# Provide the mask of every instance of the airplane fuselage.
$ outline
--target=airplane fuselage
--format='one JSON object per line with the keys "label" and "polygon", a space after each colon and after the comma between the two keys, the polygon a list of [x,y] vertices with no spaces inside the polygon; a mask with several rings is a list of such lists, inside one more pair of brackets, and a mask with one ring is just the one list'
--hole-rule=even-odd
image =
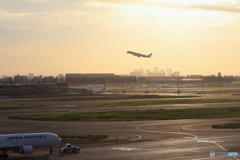
{"label": "airplane fuselage", "polygon": [[61,141],[58,136],[52,133],[29,133],[27,134],[16,134],[0,135],[0,149],[5,146],[8,145],[16,145],[20,144],[23,146],[30,145],[33,147],[50,147],[55,145],[61,142]]}
{"label": "airplane fuselage", "polygon": [[131,51],[127,51],[128,54],[132,54],[134,56],[141,57],[150,58],[152,54],[152,53],[148,55],[141,54],[136,52]]}
{"label": "airplane fuselage", "polygon": [[50,153],[52,153],[53,152],[52,147],[58,144],[62,141],[56,134],[52,133],[26,133],[22,134],[18,133],[20,134],[10,134],[0,135],[0,151],[2,151],[4,153],[0,155],[0,158],[8,158],[9,155],[7,153],[8,150],[12,150],[15,152],[13,153],[27,154],[31,154],[34,152],[34,148],[43,147],[50,147]]}

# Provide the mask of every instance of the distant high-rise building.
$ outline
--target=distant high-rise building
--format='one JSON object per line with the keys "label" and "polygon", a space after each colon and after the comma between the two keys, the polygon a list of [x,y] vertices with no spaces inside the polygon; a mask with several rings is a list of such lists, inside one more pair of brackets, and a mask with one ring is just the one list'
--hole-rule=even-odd
{"label": "distant high-rise building", "polygon": [[62,74],[58,74],[58,83],[63,83],[64,81],[64,75]]}
{"label": "distant high-rise building", "polygon": [[165,71],[163,70],[161,70],[157,73],[155,73],[155,76],[163,76],[161,77],[165,76]]}
{"label": "distant high-rise building", "polygon": [[146,70],[146,75],[148,76],[151,71],[152,70]]}
{"label": "distant high-rise building", "polygon": [[218,72],[218,77],[222,77],[221,72]]}
{"label": "distant high-rise building", "polygon": [[144,69],[142,67],[141,69],[140,67],[139,72],[141,72],[144,77],[145,74]]}
{"label": "distant high-rise building", "polygon": [[155,75],[154,72],[148,72],[148,76],[154,76]]}
{"label": "distant high-rise building", "polygon": [[172,73],[171,76],[180,76],[180,72],[178,71],[176,71]]}
{"label": "distant high-rise building", "polygon": [[14,82],[17,83],[27,83],[28,81],[28,80],[27,76],[22,76],[18,74],[19,75],[14,76]]}
{"label": "distant high-rise building", "polygon": [[171,76],[172,72],[172,70],[173,69],[169,68],[167,70],[167,76]]}
{"label": "distant high-rise building", "polygon": [[11,77],[3,76],[3,78],[1,80],[2,83],[9,83],[13,82],[13,78]]}
{"label": "distant high-rise building", "polygon": [[29,81],[33,80],[34,76],[34,74],[33,73],[29,73],[28,77],[28,81]]}

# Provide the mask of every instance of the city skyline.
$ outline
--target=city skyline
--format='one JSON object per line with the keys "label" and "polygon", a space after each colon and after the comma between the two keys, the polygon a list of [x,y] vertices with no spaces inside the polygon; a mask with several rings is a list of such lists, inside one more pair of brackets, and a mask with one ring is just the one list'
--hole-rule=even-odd
{"label": "city skyline", "polygon": [[[34,72],[39,75],[49,75],[63,73],[108,73],[125,74],[136,68],[153,68],[157,66],[160,68],[175,68],[181,72],[181,75],[195,74],[210,75],[221,72],[225,75],[240,75],[240,68],[238,67],[240,35],[239,29],[240,23],[240,15],[238,14],[240,6],[240,1],[236,0],[215,0],[211,1],[203,0],[184,0],[180,1],[172,0],[141,0],[137,1],[133,0],[69,0],[12,0],[10,1],[0,0],[0,55],[1,61],[0,76],[18,74],[22,75]],[[152,58],[146,59],[126,55],[128,50],[146,54],[153,53]]]}
{"label": "city skyline", "polygon": [[[227,76],[240,77],[240,75],[234,75],[222,74],[222,72],[218,72],[214,74],[205,75],[203,74],[190,74],[182,75],[180,71],[173,70],[172,68],[162,69],[161,69],[156,72],[155,73],[155,69],[158,67],[154,67],[151,71],[151,69],[144,69],[146,70],[142,69],[144,68],[134,69],[135,70],[126,74],[108,73],[81,73],[77,72],[77,73],[72,72],[66,73],[62,73],[46,75],[42,74],[36,74],[33,72],[24,74],[20,74],[6,75],[0,75],[0,81],[1,79],[5,79],[9,77],[15,78],[13,77],[16,76],[25,76],[29,79],[33,79],[35,77],[47,77],[58,78],[63,79],[64,76],[68,74],[80,74],[87,75],[87,74],[91,75],[112,74],[122,76],[131,76],[131,73],[138,72],[144,72],[144,74],[143,75],[139,75],[145,77],[150,76],[166,77],[173,76],[179,76],[183,77],[192,76],[216,76],[216,77],[220,75],[221,76]],[[170,75],[167,73],[169,69],[172,71]],[[158,73],[163,73],[165,74],[156,75],[155,74]],[[138,75],[133,74],[133,76],[138,76],[136,77],[140,76]],[[149,75],[147,74],[150,73]]]}

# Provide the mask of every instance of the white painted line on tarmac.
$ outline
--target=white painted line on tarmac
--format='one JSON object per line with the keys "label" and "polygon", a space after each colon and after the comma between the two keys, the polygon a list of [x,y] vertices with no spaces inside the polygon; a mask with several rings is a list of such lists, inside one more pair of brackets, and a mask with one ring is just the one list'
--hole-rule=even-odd
{"label": "white painted line on tarmac", "polygon": [[173,106],[190,106],[188,107],[193,106],[205,106],[207,105],[197,104],[178,104]]}
{"label": "white painted line on tarmac", "polygon": [[182,137],[188,139],[192,139],[194,137]]}
{"label": "white painted line on tarmac", "polygon": [[186,140],[173,142],[169,142],[169,144],[172,143],[178,143],[191,141],[198,138],[197,136],[189,133],[177,132],[169,132],[159,131],[155,131],[140,129],[142,127],[147,126],[151,126],[165,124],[171,124],[184,123],[199,122],[197,121],[193,121],[189,122],[175,122],[159,123],[149,124],[141,125],[137,126],[136,129],[144,132],[160,133],[167,133],[174,134],[185,135],[192,136],[192,137],[190,140]]}
{"label": "white painted line on tarmac", "polygon": [[135,148],[121,147],[117,148],[119,147],[115,148],[112,149],[119,150],[131,151],[134,150],[143,150],[140,148]]}
{"label": "white painted line on tarmac", "polygon": [[214,141],[202,140],[197,140],[197,142],[201,142],[210,143],[222,142],[224,141]]}
{"label": "white painted line on tarmac", "polygon": [[54,109],[51,111],[66,111],[73,110],[75,109]]}
{"label": "white painted line on tarmac", "polygon": [[76,107],[78,105],[53,105],[53,107]]}
{"label": "white painted line on tarmac", "polygon": [[127,140],[130,141],[134,141],[138,140],[142,138],[143,137],[139,135],[135,135],[133,136],[137,136],[139,137],[131,140]]}
{"label": "white painted line on tarmac", "polygon": [[[221,148],[225,151],[228,152],[228,150],[224,148],[224,147],[220,145],[215,141],[199,140],[196,142],[200,142],[213,143],[217,145],[217,146]],[[236,158],[234,159],[239,160],[237,157],[233,156],[233,158]],[[211,157],[214,158],[220,158],[218,157]],[[223,142],[221,141],[220,141],[218,142]],[[200,160],[198,159],[197,159],[195,160]],[[211,158],[210,157],[210,159],[211,159]]]}
{"label": "white painted line on tarmac", "polygon": [[187,127],[192,126],[194,125],[187,125],[183,127],[183,130],[193,130],[191,129],[186,129]]}
{"label": "white painted line on tarmac", "polygon": [[[220,158],[218,157],[206,157],[208,158],[203,158],[191,159],[192,160],[200,160],[209,159]],[[225,157],[227,156],[223,156],[221,157]]]}

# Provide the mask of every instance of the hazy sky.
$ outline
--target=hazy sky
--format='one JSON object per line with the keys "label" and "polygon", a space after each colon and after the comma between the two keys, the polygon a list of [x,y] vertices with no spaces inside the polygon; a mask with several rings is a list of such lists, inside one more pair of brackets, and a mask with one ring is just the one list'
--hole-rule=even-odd
{"label": "hazy sky", "polygon": [[[205,75],[216,74],[221,71],[223,75],[240,75],[240,0],[0,0],[0,75],[13,75],[18,73],[25,75],[29,73],[48,75],[55,75],[59,73],[109,73],[124,74],[138,68],[151,69],[155,67],[162,69],[172,68],[181,71],[181,75],[194,74],[201,74]],[[153,53],[152,59],[139,58],[126,54],[128,50],[134,51],[146,54]]]}

